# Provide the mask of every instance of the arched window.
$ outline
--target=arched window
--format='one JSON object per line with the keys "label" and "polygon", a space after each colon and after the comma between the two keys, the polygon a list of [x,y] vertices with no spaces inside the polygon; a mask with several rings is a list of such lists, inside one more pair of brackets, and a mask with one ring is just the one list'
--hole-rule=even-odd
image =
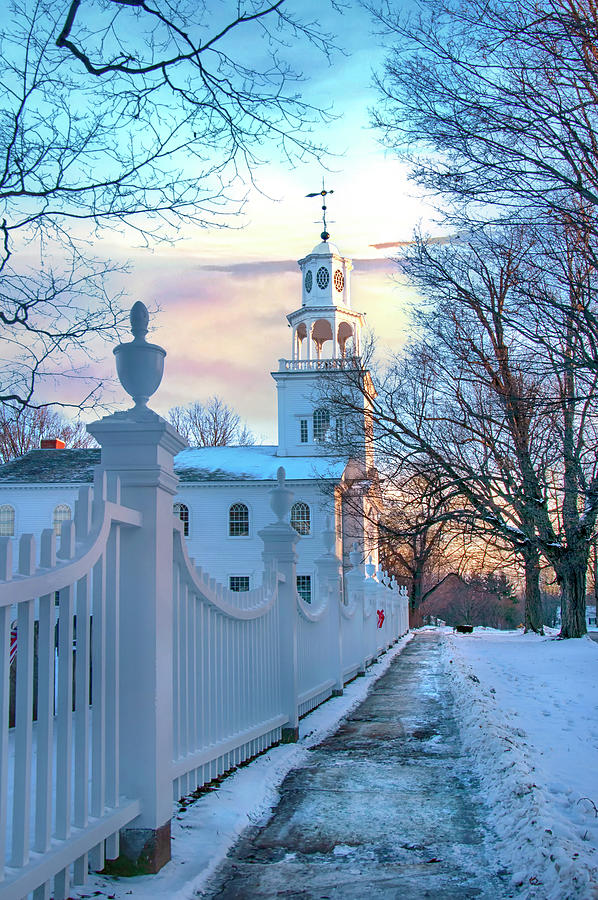
{"label": "arched window", "polygon": [[175,503],[173,506],[173,514],[178,517],[183,524],[183,532],[185,537],[189,536],[189,528],[190,524],[189,511],[188,507],[182,503]]}
{"label": "arched window", "polygon": [[310,509],[309,505],[303,502],[295,502],[291,509],[290,523],[300,535],[309,535],[311,526],[310,515]]}
{"label": "arched window", "polygon": [[15,524],[15,511],[13,507],[7,504],[0,505],[0,536],[6,536],[10,537],[14,536]]}
{"label": "arched window", "polygon": [[249,511],[247,506],[242,503],[234,503],[229,510],[229,536],[249,536]]}
{"label": "arched window", "polygon": [[324,441],[327,436],[330,423],[330,412],[325,408],[318,408],[314,410],[313,417],[313,433],[315,441]]}
{"label": "arched window", "polygon": [[72,514],[70,507],[65,504],[61,504],[54,509],[53,518],[53,523],[54,533],[59,537],[61,533],[62,522],[71,520]]}

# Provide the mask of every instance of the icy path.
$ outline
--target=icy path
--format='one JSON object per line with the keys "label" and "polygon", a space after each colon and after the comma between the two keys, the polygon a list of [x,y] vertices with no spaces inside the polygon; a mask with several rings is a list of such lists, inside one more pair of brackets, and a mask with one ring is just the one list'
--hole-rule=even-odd
{"label": "icy path", "polygon": [[441,651],[442,636],[424,632],[417,635],[373,687],[369,695],[332,735],[311,750],[302,766],[291,771],[282,784],[280,802],[266,824],[250,827],[232,849],[225,862],[198,897],[224,900],[283,897],[295,900],[387,900],[432,897],[436,900],[499,900],[516,895],[509,890],[510,873],[488,863],[485,853],[490,835],[484,830],[482,805],[477,783],[464,758],[453,710],[454,704],[446,657]]}

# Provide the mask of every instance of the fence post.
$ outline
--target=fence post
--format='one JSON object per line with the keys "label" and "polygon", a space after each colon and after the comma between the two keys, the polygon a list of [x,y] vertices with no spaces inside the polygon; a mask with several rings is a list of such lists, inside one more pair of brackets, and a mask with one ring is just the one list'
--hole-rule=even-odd
{"label": "fence post", "polygon": [[282,713],[287,716],[287,722],[282,729],[282,743],[291,743],[298,740],[298,668],[296,584],[296,573],[297,553],[295,547],[300,537],[298,533],[287,521],[294,493],[286,487],[284,467],[279,467],[277,474],[277,487],[270,491],[271,506],[277,517],[277,521],[258,532],[264,544],[263,556],[265,571],[273,573],[275,578],[282,578],[278,583],[279,633],[279,675],[282,705]]}
{"label": "fence post", "polygon": [[102,447],[102,467],[110,481],[119,476],[122,504],[142,512],[142,527],[122,529],[120,561],[120,625],[119,758],[121,794],[141,801],[142,814],[120,833],[120,856],[113,869],[131,874],[157,872],[170,858],[170,823],[172,808],[173,727],[172,723],[173,539],[172,501],[179,483],[173,467],[174,456],[186,445],[175,429],[146,406],[147,400],[160,384],[165,350],[145,342],[148,318],[144,304],[136,303],[130,313],[134,341],[115,348],[119,380],[135,401],[135,408],[106,417],[87,428]]}
{"label": "fence post", "polygon": [[366,625],[365,612],[364,577],[362,563],[362,555],[356,542],[354,542],[349,557],[352,567],[346,574],[347,592],[349,597],[352,598],[357,607],[356,613],[361,626],[361,648],[358,675],[365,675],[367,654],[366,645]]}
{"label": "fence post", "polygon": [[341,589],[341,581],[342,563],[334,551],[336,539],[335,532],[331,524],[331,518],[327,515],[326,522],[326,527],[323,532],[323,537],[326,553],[315,560],[317,569],[320,589],[324,594],[328,592],[329,619],[331,632],[330,637],[331,641],[330,648],[333,676],[336,680],[331,696],[342,696],[344,685],[342,631],[342,615],[340,606],[342,602]]}

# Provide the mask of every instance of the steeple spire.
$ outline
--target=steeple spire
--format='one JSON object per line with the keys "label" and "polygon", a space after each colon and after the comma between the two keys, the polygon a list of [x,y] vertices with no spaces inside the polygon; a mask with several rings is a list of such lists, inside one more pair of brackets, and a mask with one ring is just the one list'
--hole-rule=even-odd
{"label": "steeple spire", "polygon": [[322,179],[322,191],[310,193],[305,198],[322,197],[322,212],[323,230],[320,236],[321,236],[322,241],[328,242],[330,235],[327,229],[326,216],[326,212],[327,208],[326,203],[326,196],[335,192],[333,189],[327,190],[325,189],[324,180],[324,176]]}

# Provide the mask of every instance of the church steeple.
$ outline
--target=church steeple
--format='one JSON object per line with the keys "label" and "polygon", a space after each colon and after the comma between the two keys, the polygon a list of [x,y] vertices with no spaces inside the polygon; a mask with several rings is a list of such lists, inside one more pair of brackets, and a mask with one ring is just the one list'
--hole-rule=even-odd
{"label": "church steeple", "polygon": [[350,259],[342,256],[336,246],[328,241],[322,241],[305,257],[298,262],[302,277],[301,307],[286,317],[292,329],[292,361],[308,361],[324,359],[336,360],[360,355],[360,333],[364,315],[351,310],[351,272],[353,267]]}
{"label": "church steeple", "polygon": [[301,273],[301,305],[287,317],[292,333],[290,358],[279,359],[279,370],[272,373],[277,385],[278,396],[279,456],[301,456],[324,452],[327,445],[333,453],[332,433],[338,433],[340,426],[322,399],[325,392],[324,377],[359,365],[361,338],[364,315],[352,309],[350,285],[352,261],[341,254],[325,229],[323,233],[326,237],[298,262]]}

